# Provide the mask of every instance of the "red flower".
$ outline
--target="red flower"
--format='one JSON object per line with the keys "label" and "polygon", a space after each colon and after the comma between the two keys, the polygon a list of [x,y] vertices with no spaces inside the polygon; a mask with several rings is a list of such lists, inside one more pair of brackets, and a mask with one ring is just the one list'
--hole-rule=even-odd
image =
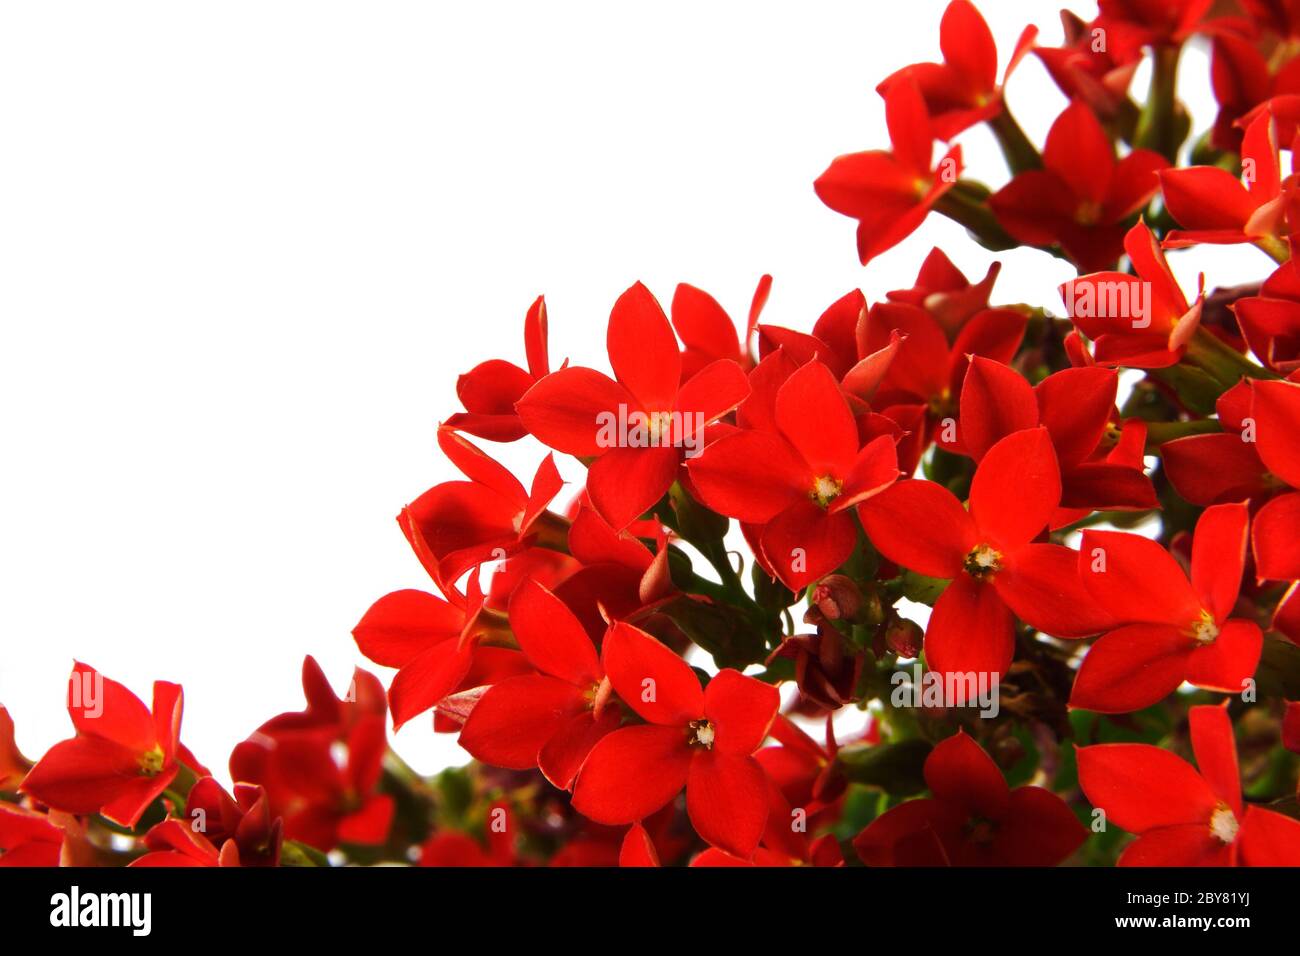
{"label": "red flower", "polygon": [[[1051,436],[1061,470],[1062,505],[1049,524],[1053,529],[1070,523],[1095,510],[1147,510],[1158,506],[1153,484],[1142,470],[1140,456],[1136,465],[1110,460],[1111,450],[1122,432],[1112,426],[1118,382],[1116,371],[1095,367],[1066,369],[1048,376],[1035,386],[1008,366],[977,356],[971,357],[960,399],[961,418],[958,439],[963,451],[979,461],[991,447],[1009,434],[1042,424]],[[1139,430],[1139,447],[1145,436],[1145,424],[1134,420],[1131,427]]]}
{"label": "red flower", "polygon": [[1249,380],[1244,380],[1218,397],[1216,411],[1222,432],[1186,436],[1160,445],[1160,454],[1164,473],[1180,496],[1198,506],[1252,499],[1258,502],[1269,496],[1276,488],[1277,481],[1269,475],[1256,450],[1253,431],[1246,432],[1252,394]]}
{"label": "red flower", "polygon": [[1279,238],[1287,234],[1281,191],[1281,176],[1275,125],[1271,115],[1265,111],[1250,123],[1241,146],[1245,183],[1223,168],[1215,166],[1199,166],[1161,170],[1159,175],[1165,207],[1183,229],[1169,231],[1162,243],[1165,248],[1182,248],[1200,243],[1233,244]]}
{"label": "red flower", "polygon": [[493,441],[514,441],[527,434],[516,412],[516,403],[537,381],[549,374],[547,315],[544,298],[539,296],[526,314],[524,336],[528,371],[506,361],[494,359],[481,363],[458,378],[457,394],[467,411],[453,415],[446,422],[447,427]]}
{"label": "red flower", "polygon": [[1300,267],[1293,259],[1282,265],[1265,280],[1258,295],[1240,297],[1230,308],[1237,319],[1242,335],[1253,353],[1271,370],[1286,375],[1300,371]]}
{"label": "red flower", "polygon": [[[966,0],[951,0],[940,22],[940,42],[944,62],[912,64],[894,73],[879,84],[878,91],[885,97],[898,84],[915,84],[923,97],[939,139],[949,140],[975,124],[994,118],[1003,110],[1002,88],[997,81],[997,48],[989,27],[974,5]],[[1038,31],[1035,26],[1027,26],[1013,50],[1002,80],[1003,85],[1032,45]]]}
{"label": "red flower", "polygon": [[743,341],[737,335],[735,325],[716,299],[704,291],[685,283],[678,284],[670,308],[672,326],[684,345],[682,353],[682,381],[686,382],[714,360],[727,359],[734,361],[746,370],[754,364],[748,347],[771,288],[772,277],[764,274],[755,289],[750,308]]}
{"label": "red flower", "polygon": [[1097,639],[1087,654],[1075,680],[1069,706],[1107,713],[1136,711],[1162,700],[1185,681],[1202,688],[1239,694],[1256,669],[1262,646],[1262,632],[1253,621],[1231,616],[1238,597],[1245,560],[1249,517],[1246,504],[1224,504],[1207,508],[1198,520],[1192,546],[1191,581],[1167,550],[1149,538],[1120,532],[1085,530],[1079,558],[1079,573],[1089,594],[1122,625]]}
{"label": "red flower", "polygon": [[419,863],[420,867],[511,867],[519,863],[515,845],[515,823],[509,807],[504,801],[496,801],[489,805],[485,831],[487,850],[475,839],[466,833],[450,830],[435,832],[421,848]]}
{"label": "red flower", "polygon": [[182,765],[206,773],[179,740],[183,703],[181,686],[161,681],[154,682],[152,712],[124,686],[101,675],[98,671],[78,661],[69,681],[68,709],[78,736],[54,745],[24,779],[19,789],[51,808],[78,814],[98,813],[121,826],[133,827],[151,803],[168,788]]}
{"label": "red flower", "polygon": [[1061,503],[1060,470],[1047,428],[1039,427],[1014,433],[994,444],[982,458],[971,484],[969,513],[953,493],[937,483],[915,479],[900,482],[860,507],[859,513],[869,538],[886,558],[921,575],[951,580],[935,604],[923,642],[929,669],[942,673],[1006,674],[1014,653],[1014,617],[1056,637],[1082,637],[1106,629],[1111,619],[1097,611],[1073,572],[1077,553],[1060,545],[1034,542]]}
{"label": "red flower", "polygon": [[611,692],[594,645],[578,619],[553,593],[529,579],[517,588],[510,602],[510,627],[525,657],[540,673],[510,677],[492,686],[473,707],[460,736],[460,744],[475,758],[495,766],[513,769],[540,768],[552,785],[567,790],[593,746],[621,722],[618,707],[608,707]]}
{"label": "red flower", "polygon": [[912,82],[895,82],[885,94],[886,119],[892,146],[891,150],[876,150],[843,155],[835,159],[814,184],[818,196],[830,209],[858,220],[857,243],[862,265],[905,239],[922,223],[938,200],[956,183],[962,171],[960,146],[953,146],[935,168],[933,160],[934,129],[921,94]]}
{"label": "red flower", "polygon": [[401,511],[399,523],[410,534],[418,531],[432,577],[443,592],[467,570],[490,560],[499,560],[522,549],[538,534],[547,506],[564,484],[549,454],[537,468],[530,490],[526,490],[513,474],[446,425],[438,430],[438,445],[445,455],[470,480],[441,483],[423,494]]}
{"label": "red flower", "polygon": [[1214,0],[1098,0],[1099,14],[1097,26],[1105,31],[1109,42],[1122,57],[1140,56],[1143,46],[1177,46],[1197,31]]}
{"label": "red flower", "polygon": [[1125,110],[1134,110],[1128,92],[1133,76],[1141,62],[1141,50],[1126,51],[1123,58],[1109,44],[1097,42],[1100,36],[1095,25],[1086,23],[1068,10],[1062,10],[1061,15],[1066,40],[1060,48],[1035,47],[1033,53],[1038,57],[1053,80],[1068,99],[1082,101],[1101,119],[1109,123],[1120,118]]}
{"label": "red flower", "polygon": [[284,837],[327,851],[342,843],[365,845],[381,844],[386,840],[394,810],[393,797],[375,792],[387,743],[383,716],[369,715],[359,720],[345,738],[346,756],[341,765],[336,759],[333,740],[311,731],[289,731],[270,737],[258,733],[235,748],[229,761],[232,779],[263,786],[270,801],[270,816],[284,818]]}
{"label": "red flower", "polygon": [[262,786],[235,784],[233,799],[210,777],[204,777],[191,788],[183,819],[169,818],[150,829],[143,840],[150,851],[129,864],[138,867],[204,867],[275,866],[279,864],[282,841],[282,820],[271,816],[268,798]]}
{"label": "red flower", "polygon": [[991,757],[962,730],[939,743],[925,760],[924,776],[932,797],[907,801],[885,812],[854,838],[853,845],[862,861],[870,866],[1055,866],[1067,858],[1084,842],[1087,832],[1062,799],[1048,790],[1033,785],[1010,789]]}
{"label": "red flower", "polygon": [[1156,173],[1168,163],[1156,152],[1137,148],[1117,161],[1109,138],[1088,106],[1076,100],[1056,120],[1049,131],[1042,156],[1044,168],[1020,173],[989,199],[990,206],[1002,227],[1019,242],[1046,248],[1058,244],[1083,271],[1101,270],[1115,263],[1124,248],[1125,220],[1145,207],[1160,186]]}
{"label": "red flower", "polygon": [[614,624],[605,638],[602,656],[606,672],[618,696],[648,723],[617,730],[602,739],[590,753],[575,782],[573,806],[598,824],[629,824],[648,816],[687,788],[687,813],[699,835],[711,844],[748,859],[761,839],[768,812],[766,776],[752,755],[764,741],[780,702],[775,687],[729,669],[718,672],[703,691],[695,674],[683,660],[644,631],[622,623]]}
{"label": "red flower", "polygon": [[1225,707],[1204,705],[1189,709],[1192,747],[1200,772],[1183,759],[1161,748],[1142,744],[1103,744],[1078,748],[1077,753],[1080,786],[1092,804],[1105,812],[1107,821],[1138,835],[1138,839],[1125,849],[1117,864],[1123,866],[1300,866],[1300,821],[1261,807],[1243,804],[1233,729]]}
{"label": "red flower", "polygon": [[505,616],[484,607],[476,576],[471,574],[469,596],[450,591],[457,603],[450,603],[426,592],[410,589],[393,592],[376,601],[352,631],[361,653],[379,665],[398,668],[389,690],[389,701],[395,729],[431,708],[456,691],[527,672],[531,669],[521,654],[504,646],[492,646],[491,641],[507,642]]}
{"label": "red flower", "polygon": [[973,284],[956,267],[942,250],[936,247],[926,256],[912,288],[887,292],[888,301],[914,305],[925,309],[939,325],[947,337],[952,338],[977,314],[988,308],[991,290],[1001,270],[1001,262],[995,262],[990,265],[983,279]]}
{"label": "red flower", "polygon": [[661,499],[675,480],[684,450],[702,440],[702,427],[738,407],[748,394],[748,383],[738,363],[727,359],[711,362],[686,383],[681,385],[682,359],[673,330],[657,301],[639,282],[619,297],[611,313],[607,333],[608,353],[617,381],[591,369],[574,367],[558,370],[540,381],[517,403],[520,417],[531,434],[554,449],[582,458],[595,458],[588,471],[587,490],[594,508],[617,530],[621,530]]}
{"label": "red flower", "polygon": [[832,374],[821,362],[810,362],[793,373],[776,394],[774,430],[743,429],[716,440],[689,467],[691,480],[706,505],[725,515],[763,527],[760,540],[765,561],[788,587],[796,591],[841,565],[850,555],[858,538],[851,507],[888,487],[898,476],[893,438],[881,435],[860,449],[857,423]]}
{"label": "red flower", "polygon": [[1190,307],[1152,233],[1141,221],[1125,235],[1123,245],[1138,276],[1115,272],[1096,272],[1062,284],[1061,291],[1069,316],[1078,330],[1094,341],[1095,360],[1098,364],[1142,368],[1164,368],[1179,362],[1191,337],[1200,324],[1204,293]]}

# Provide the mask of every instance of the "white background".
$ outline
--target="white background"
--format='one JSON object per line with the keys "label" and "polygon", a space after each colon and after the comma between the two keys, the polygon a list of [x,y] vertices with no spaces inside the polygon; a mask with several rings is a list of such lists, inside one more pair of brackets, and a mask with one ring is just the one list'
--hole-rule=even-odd
{"label": "white background", "polygon": [[[4,3],[0,8],[0,618],[0,693],[29,757],[68,734],[63,683],[75,656],[146,695],[154,677],[184,683],[186,742],[222,774],[230,748],[268,715],[300,706],[299,661],[312,652],[341,689],[359,658],[348,632],[372,600],[395,588],[428,584],[392,520],[402,504],[453,472],[434,452],[434,424],[456,410],[455,375],[489,356],[522,362],[522,315],[539,292],[549,300],[553,356],[604,367],[604,323],[617,293],[641,278],[667,303],[678,280],[701,285],[741,319],[760,273],[776,276],[766,320],[807,330],[824,307],[856,285],[872,299],[910,284],[926,250],[938,243],[974,278],[993,258],[941,218],[864,270],[856,263],[852,223],[822,207],[810,184],[836,153],[888,145],[875,84],[899,65],[938,56],[939,0],[772,3],[499,3]],[[1058,307],[1054,289],[1071,271],[1039,252],[1009,254],[994,299]],[[1011,81],[1009,100],[1037,141],[1065,102],[1032,56]],[[1053,2],[984,0],[1003,58],[1026,22],[1037,22],[1049,44],[1061,38]],[[425,772],[465,756],[422,717],[397,736],[398,750]],[[1262,277],[1266,263],[1249,249],[1178,260],[1187,285],[1210,262],[1212,285]],[[970,169],[999,186],[1006,174],[986,132],[962,137]],[[1184,75],[1201,131],[1211,118],[1203,52],[1192,51]],[[529,478],[541,452],[530,441],[506,448],[503,459]]]}

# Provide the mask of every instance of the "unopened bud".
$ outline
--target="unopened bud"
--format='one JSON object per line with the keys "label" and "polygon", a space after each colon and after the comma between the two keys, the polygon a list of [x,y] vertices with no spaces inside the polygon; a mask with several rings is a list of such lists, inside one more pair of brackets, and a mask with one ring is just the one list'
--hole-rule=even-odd
{"label": "unopened bud", "polygon": [[923,630],[916,622],[906,619],[898,619],[888,625],[885,631],[885,640],[888,647],[900,657],[907,658],[917,658],[921,651],[923,640]]}
{"label": "unopened bud", "polygon": [[831,621],[844,620],[854,620],[863,607],[863,596],[857,585],[846,576],[834,574],[822,579],[815,587],[812,596],[812,602],[826,619]]}

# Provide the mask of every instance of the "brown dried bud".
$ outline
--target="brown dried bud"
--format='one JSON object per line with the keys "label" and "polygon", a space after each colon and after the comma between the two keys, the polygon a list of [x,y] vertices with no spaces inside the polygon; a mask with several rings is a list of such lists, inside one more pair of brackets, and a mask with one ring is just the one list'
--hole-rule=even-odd
{"label": "brown dried bud", "polygon": [[812,602],[827,620],[834,621],[856,619],[863,606],[863,595],[857,585],[845,575],[832,574],[822,579],[815,587],[812,596]]}
{"label": "brown dried bud", "polygon": [[907,658],[917,658],[921,652],[923,640],[923,630],[917,623],[908,619],[899,618],[890,623],[885,629],[885,640],[888,647],[900,657]]}

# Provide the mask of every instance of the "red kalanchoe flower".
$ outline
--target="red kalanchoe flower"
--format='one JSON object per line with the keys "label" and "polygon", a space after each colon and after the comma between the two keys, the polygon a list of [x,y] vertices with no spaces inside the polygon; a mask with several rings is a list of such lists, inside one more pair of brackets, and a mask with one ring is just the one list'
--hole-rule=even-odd
{"label": "red kalanchoe flower", "polygon": [[1088,833],[1062,799],[1050,791],[1033,785],[1010,789],[993,759],[962,730],[938,744],[926,759],[923,773],[932,797],[910,800],[885,812],[854,838],[853,845],[861,860],[871,866],[1054,866],[1067,859],[1084,841]]}
{"label": "red kalanchoe flower", "polygon": [[129,864],[136,867],[228,867],[275,866],[279,864],[282,841],[282,820],[271,816],[269,801],[263,787],[236,783],[233,798],[210,776],[196,782],[187,798],[184,819],[170,818],[156,825],[145,835],[144,842],[150,851]]}
{"label": "red kalanchoe flower", "polygon": [[531,386],[550,373],[547,343],[548,338],[546,305],[543,297],[538,297],[526,314],[524,334],[527,370],[501,359],[494,359],[481,363],[458,378],[457,394],[467,411],[450,417],[445,424],[452,429],[469,433],[488,440],[504,442],[517,440],[528,433],[520,422],[515,405]]}
{"label": "red kalanchoe flower", "polygon": [[573,806],[598,824],[630,824],[652,814],[686,788],[688,815],[698,834],[711,844],[743,858],[750,858],[762,835],[768,812],[766,776],[753,755],[765,739],[780,702],[775,687],[729,669],[718,672],[703,691],[694,672],[680,657],[646,633],[626,624],[614,623],[604,641],[602,656],[606,673],[622,701],[648,723],[617,730],[602,739],[590,753],[575,782]]}
{"label": "red kalanchoe flower", "polygon": [[444,426],[438,430],[438,446],[469,480],[444,482],[425,492],[403,510],[398,520],[402,528],[418,531],[424,548],[434,561],[431,573],[443,592],[467,570],[490,560],[499,560],[524,548],[541,530],[547,507],[564,485],[550,454],[540,463],[529,491],[508,470],[454,431]]}
{"label": "red kalanchoe flower", "polygon": [[686,283],[678,284],[670,307],[671,323],[684,346],[682,353],[682,382],[687,381],[713,361],[729,358],[746,370],[753,365],[749,344],[771,289],[772,277],[764,274],[758,283],[751,302],[743,340],[738,336],[733,321],[717,300],[704,291]]}
{"label": "red kalanchoe flower", "polygon": [[663,497],[675,479],[684,453],[703,441],[703,427],[735,409],[749,393],[747,378],[737,362],[727,359],[711,362],[686,383],[681,384],[682,357],[672,328],[657,301],[639,282],[619,297],[611,313],[607,333],[607,349],[617,382],[592,369],[573,367],[559,370],[541,380],[518,402],[519,415],[531,434],[550,447],[581,458],[595,458],[588,469],[587,492],[594,507],[616,531],[624,529]]}
{"label": "red kalanchoe flower", "polygon": [[133,827],[151,803],[168,788],[183,764],[196,772],[207,773],[179,741],[183,702],[181,686],[160,680],[154,683],[152,712],[125,686],[104,677],[93,668],[77,662],[69,682],[68,709],[78,736],[54,745],[26,776],[19,789],[51,808],[77,814],[99,813],[122,826]]}
{"label": "red kalanchoe flower", "polygon": [[900,482],[858,508],[863,526],[878,550],[891,561],[925,576],[951,580],[935,604],[923,642],[929,669],[942,673],[1006,674],[1014,654],[1014,617],[1056,637],[1082,637],[1107,629],[1112,619],[1097,610],[1072,571],[1078,555],[1065,546],[1035,542],[1061,504],[1061,473],[1048,429],[1040,427],[1017,432],[1000,440],[983,456],[971,484],[969,512],[950,490],[934,482],[913,479]]}
{"label": "red kalanchoe flower", "polygon": [[885,97],[898,84],[914,84],[922,95],[933,122],[936,135],[946,141],[972,126],[994,118],[1004,110],[1002,87],[1033,44],[1038,32],[1035,26],[1026,27],[1013,50],[1000,86],[997,77],[998,54],[994,38],[986,22],[974,5],[966,0],[951,0],[940,22],[940,45],[943,56],[943,63],[918,63],[902,68],[884,80],[877,90]]}
{"label": "red kalanchoe flower", "polygon": [[912,82],[902,81],[892,84],[885,96],[886,121],[892,145],[891,150],[876,150],[843,155],[835,159],[815,182],[816,195],[832,210],[858,220],[857,242],[860,259],[864,265],[906,238],[919,227],[939,199],[956,183],[962,170],[960,146],[953,146],[935,167],[933,163],[933,146],[936,135],[921,94]]}
{"label": "red kalanchoe flower", "polygon": [[[1062,506],[1049,524],[1056,529],[1096,510],[1147,510],[1158,506],[1153,486],[1141,467],[1116,462],[1107,458],[1121,431],[1112,427],[1118,383],[1118,372],[1100,367],[1072,368],[1051,374],[1035,386],[1009,367],[975,355],[970,362],[961,394],[960,449],[978,461],[998,441],[1012,433],[1042,424],[1051,436],[1061,470]],[[1145,432],[1145,425],[1135,420],[1131,426]]]}
{"label": "red kalanchoe flower", "polygon": [[1122,625],[1094,642],[1077,674],[1069,706],[1107,713],[1136,711],[1162,700],[1185,681],[1205,689],[1239,694],[1254,673],[1260,657],[1263,635],[1255,622],[1231,616],[1237,602],[1246,555],[1249,514],[1244,502],[1207,507],[1197,522],[1192,547],[1191,580],[1167,550],[1149,538],[1122,532],[1085,530],[1079,556],[1079,573],[1089,594]]}
{"label": "red kalanchoe flower", "polygon": [[1144,744],[1101,744],[1077,749],[1079,784],[1091,803],[1105,812],[1107,821],[1139,836],[1119,857],[1120,866],[1300,866],[1300,822],[1277,812],[1243,802],[1233,729],[1225,706],[1202,705],[1188,710],[1192,747],[1200,772],[1172,752]]}
{"label": "red kalanchoe flower", "polygon": [[1062,284],[1061,293],[1069,316],[1078,330],[1093,340],[1096,364],[1140,368],[1163,368],[1179,363],[1186,349],[1186,345],[1200,324],[1204,298],[1203,289],[1194,304],[1189,305],[1150,229],[1140,221],[1125,235],[1123,245],[1138,275],[1100,271]]}
{"label": "red kalanchoe flower", "polygon": [[1096,25],[1105,31],[1110,45],[1124,58],[1140,56],[1144,46],[1166,47],[1179,45],[1202,27],[1204,19],[1213,4],[1213,0],[1098,0],[1099,16]]}
{"label": "red kalanchoe flower", "polygon": [[336,758],[333,741],[310,731],[284,732],[272,738],[258,733],[236,747],[230,757],[230,774],[233,780],[262,785],[270,799],[270,815],[284,818],[284,836],[326,851],[342,843],[377,846],[386,839],[394,810],[393,797],[375,792],[387,746],[384,718],[375,714],[360,719],[346,736],[346,757],[341,764]]}
{"label": "red kalanchoe flower", "polygon": [[1300,370],[1300,264],[1289,259],[1263,282],[1258,295],[1240,297],[1230,307],[1237,320],[1243,337],[1253,353],[1270,369],[1286,376]]}
{"label": "red kalanchoe flower", "polygon": [[1068,99],[1084,101],[1099,119],[1109,123],[1119,119],[1126,110],[1136,110],[1127,95],[1133,76],[1141,62],[1140,51],[1127,51],[1124,58],[1120,58],[1117,51],[1103,41],[1104,33],[1095,32],[1100,28],[1085,22],[1068,10],[1062,10],[1061,16],[1065,37],[1065,43],[1059,48],[1035,47],[1033,51],[1062,92]]}
{"label": "red kalanchoe flower", "polygon": [[936,247],[926,256],[912,288],[887,292],[888,301],[915,305],[925,309],[951,339],[978,313],[988,308],[992,288],[1001,270],[1001,262],[993,262],[979,283],[971,283],[942,250]]}
{"label": "red kalanchoe flower", "polygon": [[531,671],[526,659],[515,650],[491,642],[508,643],[508,628],[503,614],[484,607],[476,575],[470,575],[468,595],[451,590],[455,604],[417,589],[404,589],[384,596],[372,605],[352,631],[361,653],[379,665],[398,668],[389,690],[389,701],[395,729],[436,705],[451,693]]}
{"label": "red kalanchoe flower", "polygon": [[1049,131],[1042,156],[1044,168],[1022,172],[989,199],[990,206],[1002,227],[1018,241],[1041,247],[1059,245],[1083,272],[1111,267],[1124,250],[1125,220],[1144,208],[1158,189],[1157,172],[1168,165],[1162,156],[1150,150],[1136,149],[1117,161],[1109,138],[1089,107],[1076,100],[1056,120]]}
{"label": "red kalanchoe flower", "polygon": [[1252,499],[1258,502],[1270,496],[1277,489],[1277,480],[1269,474],[1256,449],[1255,428],[1247,429],[1252,397],[1249,380],[1243,380],[1216,399],[1216,411],[1222,432],[1186,436],[1160,445],[1160,455],[1164,473],[1180,496],[1192,503],[1201,506]]}
{"label": "red kalanchoe flower", "polygon": [[1282,239],[1288,233],[1281,194],[1281,175],[1275,124],[1271,115],[1264,111],[1252,121],[1246,131],[1241,147],[1244,182],[1219,166],[1200,166],[1163,169],[1159,175],[1165,207],[1183,229],[1169,231],[1163,241],[1164,248],[1182,248],[1200,243],[1231,244]]}
{"label": "red kalanchoe flower", "polygon": [[841,565],[851,555],[858,536],[851,508],[888,487],[898,476],[893,437],[880,436],[860,449],[857,423],[833,375],[821,362],[810,362],[794,372],[778,391],[775,406],[775,430],[743,429],[714,441],[689,467],[691,479],[706,505],[725,515],[763,527],[760,542],[766,563],[795,592]]}
{"label": "red kalanchoe flower", "polygon": [[474,757],[495,766],[513,769],[539,768],[553,785],[567,790],[593,746],[621,723],[618,706],[609,706],[611,692],[594,645],[578,619],[552,592],[530,580],[523,582],[512,596],[509,613],[511,629],[524,655],[539,673],[510,677],[492,686],[473,707],[459,739],[462,746]]}

